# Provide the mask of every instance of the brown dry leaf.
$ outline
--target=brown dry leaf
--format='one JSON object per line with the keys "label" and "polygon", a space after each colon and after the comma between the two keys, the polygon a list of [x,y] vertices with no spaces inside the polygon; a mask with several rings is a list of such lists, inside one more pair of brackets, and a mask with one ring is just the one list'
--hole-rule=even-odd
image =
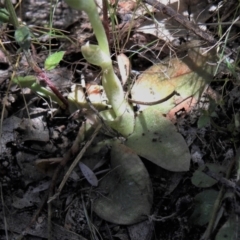
{"label": "brown dry leaf", "polygon": [[[146,70],[139,78],[134,85],[131,94],[133,99],[138,101],[151,103],[162,99],[168,96],[175,90],[177,94],[169,100],[161,104],[162,113],[167,114],[170,110],[181,102],[183,102],[182,105],[186,110],[190,110],[191,108],[197,101],[210,82],[212,81],[217,65],[217,57],[214,50],[205,54],[201,53],[203,49],[199,48],[190,48],[183,58],[175,58],[164,60],[165,64],[161,63],[153,66]],[[177,110],[169,113],[170,120],[174,114]],[[140,105],[142,110],[147,107],[143,105]]]}
{"label": "brown dry leaf", "polygon": [[54,172],[56,169],[56,168],[60,162],[61,162],[62,158],[51,158],[49,159],[39,159],[35,161],[35,164],[38,169],[42,172],[48,175],[49,176],[53,176]]}
{"label": "brown dry leaf", "polygon": [[[137,28],[137,32],[145,33],[146,34],[150,34],[166,42],[172,42],[177,39],[181,37],[185,37],[190,34],[189,30],[185,28],[173,18],[167,16],[161,11],[157,10],[152,6],[145,4],[148,10],[148,13],[145,7],[142,12],[142,16],[151,13],[155,16],[151,18],[145,18],[141,25]],[[201,28],[207,29],[203,24],[208,20],[212,13],[211,9],[214,7],[214,3],[209,5],[208,1],[194,0],[188,1],[190,0],[170,0],[172,1],[166,0],[161,0],[160,3],[172,8],[177,13],[181,14],[184,17],[189,18],[193,21],[197,23],[201,23]]]}
{"label": "brown dry leaf", "polygon": [[22,119],[22,120],[17,129],[20,133],[21,131],[21,140],[24,141],[33,141],[48,142],[49,140],[49,132],[47,128],[45,123],[43,121],[43,117],[35,117],[37,118],[28,119],[26,118]]}
{"label": "brown dry leaf", "polygon": [[[90,83],[86,84],[86,91],[89,98],[94,107],[100,111],[107,109],[107,99],[103,90],[102,86],[96,85],[98,84],[96,84]],[[78,109],[89,109],[89,104],[86,100],[86,96],[84,92],[83,87],[80,85],[73,85],[72,88],[72,92],[68,94],[69,105],[70,112],[72,113]]]}
{"label": "brown dry leaf", "polygon": [[124,86],[127,81],[129,77],[129,74],[131,70],[131,64],[128,57],[124,54],[122,53],[118,55],[117,58],[118,65],[121,77],[122,83]]}
{"label": "brown dry leaf", "polygon": [[136,8],[137,4],[135,1],[127,1],[123,2],[119,2],[118,4],[120,8],[121,6],[121,11],[123,11],[127,12],[132,11]]}

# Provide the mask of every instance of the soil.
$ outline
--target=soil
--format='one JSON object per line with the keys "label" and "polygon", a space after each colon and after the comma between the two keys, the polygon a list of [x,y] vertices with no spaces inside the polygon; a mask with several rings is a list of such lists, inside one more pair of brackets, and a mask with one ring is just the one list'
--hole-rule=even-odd
{"label": "soil", "polygon": [[[12,24],[3,25],[1,39],[6,50],[0,49],[0,89],[2,121],[1,125],[0,184],[0,239],[17,239],[38,240],[49,239],[49,234],[55,240],[72,239],[118,239],[122,240],[181,239],[202,239],[209,223],[197,224],[193,216],[197,204],[194,198],[200,193],[210,189],[217,192],[224,191],[225,195],[221,199],[216,224],[211,235],[211,239],[219,239],[218,232],[231,217],[237,219],[239,215],[238,159],[234,157],[239,147],[239,111],[240,105],[239,70],[222,72],[213,80],[210,87],[218,99],[204,95],[193,108],[188,109],[183,105],[174,111],[176,119],[174,124],[186,141],[191,157],[190,170],[183,172],[170,172],[141,157],[151,179],[153,191],[153,202],[151,212],[142,222],[129,225],[122,225],[106,221],[92,211],[94,183],[89,184],[78,166],[73,170],[60,194],[51,203],[47,203],[50,193],[54,194],[76,156],[88,139],[80,145],[77,152],[71,149],[87,115],[82,112],[73,114],[67,109],[60,108],[58,104],[42,97],[27,88],[21,88],[11,82],[11,75],[36,75],[23,54],[17,53],[19,47],[13,39],[14,32]],[[87,63],[81,53],[80,46],[88,41],[97,43],[86,14],[71,10],[62,0],[57,3],[53,26],[69,38],[51,37],[47,36],[48,29],[44,28],[49,20],[50,4],[46,1],[23,1],[17,9],[18,16],[30,26],[39,42],[33,41],[31,52],[39,66],[42,69],[50,49],[49,44],[51,42],[51,51],[64,50],[65,54],[58,67],[45,73],[66,99],[74,84],[80,84],[83,77],[87,83],[100,84],[100,69]],[[134,25],[129,37],[124,25],[129,23],[125,19],[132,10],[131,6],[126,6],[122,3],[118,9],[118,23],[120,36],[119,44],[128,57],[145,45],[155,40],[158,44],[153,44],[147,49],[131,57],[132,78],[136,77],[134,72],[146,70],[154,62],[159,62],[170,53],[173,54],[169,43],[155,35],[139,30],[140,20],[134,20]],[[206,188],[193,183],[193,176],[199,168],[209,163],[216,164],[209,174],[216,171],[217,166],[223,166],[226,171],[214,174],[216,183]],[[103,178],[109,169],[111,148],[105,147],[95,155],[84,155],[83,159],[84,163],[93,159],[101,161],[102,165],[95,172],[98,179]],[[233,26],[231,33],[235,38],[226,45],[236,53],[239,40],[239,24]],[[116,73],[120,75],[116,62],[114,40],[111,35],[109,41]],[[187,30],[173,40],[179,43],[188,41]],[[60,161],[70,154],[70,161],[60,169]],[[225,16],[224,21],[233,21],[232,16],[220,11],[221,16]],[[208,26],[209,34],[214,35],[217,29]],[[101,132],[92,145],[101,140],[103,134]],[[235,63],[238,68],[239,58],[235,58]],[[42,28],[45,34],[36,34]],[[213,22],[217,19],[212,17],[207,20]],[[53,174],[59,168],[58,175]],[[223,32],[228,29],[223,25]],[[100,196],[105,192],[98,192]]]}

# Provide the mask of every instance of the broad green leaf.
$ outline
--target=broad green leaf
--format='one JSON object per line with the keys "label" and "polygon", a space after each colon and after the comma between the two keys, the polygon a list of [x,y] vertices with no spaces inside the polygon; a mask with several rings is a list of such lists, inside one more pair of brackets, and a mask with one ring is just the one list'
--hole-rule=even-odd
{"label": "broad green leaf", "polygon": [[152,106],[146,109],[136,117],[135,128],[133,134],[129,136],[125,144],[132,149],[141,156],[151,161],[161,167],[168,170],[173,171],[185,171],[189,170],[190,162],[190,154],[187,146],[184,139],[177,131],[175,126],[169,120],[162,116],[162,115],[158,108],[158,105]]}
{"label": "broad green leaf", "polygon": [[203,225],[207,224],[210,218],[212,211],[214,203],[218,195],[218,191],[212,190],[206,190],[196,195],[194,199],[194,211],[190,218],[190,221],[197,225],[203,226]]}
{"label": "broad green leaf", "polygon": [[61,51],[57,52],[49,56],[48,57],[45,61],[44,66],[45,69],[47,70],[51,70],[55,68],[60,62],[62,60],[65,53],[65,51]]}
{"label": "broad green leaf", "polygon": [[33,84],[37,82],[37,77],[36,77],[32,75],[29,75],[24,77],[20,76],[17,76],[13,78],[13,82],[20,85],[22,87],[29,87],[29,89],[32,85]]}
{"label": "broad green leaf", "polygon": [[210,171],[211,171],[217,174],[220,174],[225,172],[225,167],[218,164],[207,163],[207,164],[200,167],[194,173],[191,179],[193,185],[197,186],[198,187],[205,188],[210,187],[217,183],[218,182],[214,179],[210,177],[201,171],[206,167],[208,167]]}
{"label": "broad green leaf", "polygon": [[161,63],[153,66],[146,70],[139,78],[134,85],[131,92],[132,99],[138,101],[151,103],[167,97],[174,91],[176,92],[175,96],[163,103],[148,107],[144,105],[140,105],[142,109],[147,108],[136,119],[135,128],[133,133],[127,140],[126,145],[135,150],[140,156],[144,157],[158,165],[166,169],[173,171],[187,171],[190,164],[190,155],[185,142],[181,135],[177,133],[175,127],[165,118],[161,115],[167,113],[179,102],[190,97],[195,97],[194,101],[198,100],[205,88],[211,81],[217,66],[212,63],[217,63],[217,57],[214,50],[205,54],[202,53],[202,49],[200,47],[191,49],[181,58],[166,59],[166,64]]}
{"label": "broad green leaf", "polygon": [[22,49],[27,50],[28,50],[31,44],[31,34],[30,29],[26,26],[22,26],[18,28],[15,32],[15,39],[16,41]]}
{"label": "broad green leaf", "polygon": [[231,215],[229,218],[220,229],[217,234],[215,240],[235,240],[239,239],[240,235],[239,230],[239,217],[235,215]]}
{"label": "broad green leaf", "polygon": [[136,223],[147,219],[150,213],[152,203],[153,195],[151,183],[147,170],[139,157],[130,149],[122,144],[114,143],[111,152],[111,170],[99,183],[99,188],[95,189],[95,192],[102,192],[102,194],[95,198],[93,209],[100,217],[110,222],[127,225]]}

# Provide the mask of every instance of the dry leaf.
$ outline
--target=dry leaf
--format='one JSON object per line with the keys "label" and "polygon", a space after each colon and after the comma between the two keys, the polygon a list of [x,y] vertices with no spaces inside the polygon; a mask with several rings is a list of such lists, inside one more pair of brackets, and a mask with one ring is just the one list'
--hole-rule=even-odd
{"label": "dry leaf", "polygon": [[118,55],[117,58],[118,65],[122,81],[122,83],[124,86],[127,81],[129,77],[129,74],[131,70],[131,65],[129,59],[125,54],[122,53]]}
{"label": "dry leaf", "polygon": [[86,165],[83,163],[81,162],[80,161],[79,166],[83,174],[86,179],[91,185],[95,187],[98,186],[98,180],[96,176],[92,170]]}

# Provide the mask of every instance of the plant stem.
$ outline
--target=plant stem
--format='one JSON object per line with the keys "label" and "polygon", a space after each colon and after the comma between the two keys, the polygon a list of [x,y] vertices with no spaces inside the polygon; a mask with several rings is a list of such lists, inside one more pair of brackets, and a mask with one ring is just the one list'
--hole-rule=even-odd
{"label": "plant stem", "polygon": [[15,29],[16,29],[20,26],[18,21],[14,7],[11,1],[12,0],[5,0],[4,3],[5,6],[9,13],[11,23],[12,23]]}
{"label": "plant stem", "polygon": [[99,16],[95,2],[92,0],[65,0],[66,3],[73,8],[79,10],[85,11],[87,14],[89,18],[91,24],[93,28],[94,33],[96,36],[99,46],[104,53],[110,56],[110,50],[109,52],[108,42],[104,28],[100,19]]}
{"label": "plant stem", "polygon": [[113,69],[112,67],[104,71],[103,75],[102,84],[103,86],[109,101],[116,115],[117,116],[121,116],[126,109],[126,101],[124,98],[124,92],[123,92],[121,84],[119,80],[115,74]]}
{"label": "plant stem", "polygon": [[103,24],[107,38],[109,44],[110,36],[109,30],[108,19],[108,4],[107,0],[102,0],[103,16]]}

